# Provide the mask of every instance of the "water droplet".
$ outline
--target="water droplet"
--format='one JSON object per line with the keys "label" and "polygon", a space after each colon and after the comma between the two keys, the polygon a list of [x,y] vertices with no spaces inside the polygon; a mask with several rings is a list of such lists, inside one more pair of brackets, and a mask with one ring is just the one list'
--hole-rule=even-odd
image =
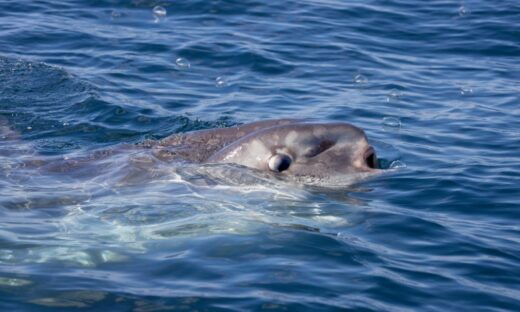
{"label": "water droplet", "polygon": [[181,69],[188,69],[192,66],[191,65],[187,59],[180,57],[176,59],[176,65]]}
{"label": "water droplet", "polygon": [[156,18],[164,18],[167,14],[167,10],[162,6],[158,6],[160,5],[153,7],[153,13]]}
{"label": "water droplet", "polygon": [[388,116],[383,118],[383,125],[386,127],[396,128],[400,128],[401,127],[401,123],[400,119],[395,117],[390,117]]}
{"label": "water droplet", "polygon": [[391,102],[390,101],[399,99],[401,96],[402,95],[400,91],[396,89],[392,89],[387,95],[387,102]]}
{"label": "water droplet", "polygon": [[405,163],[399,160],[395,160],[390,163],[389,169],[400,169],[405,168],[408,166]]}
{"label": "water droplet", "polygon": [[218,87],[225,87],[229,84],[228,83],[225,77],[220,76],[215,79],[215,85]]}
{"label": "water droplet", "polygon": [[120,18],[122,15],[122,13],[118,11],[114,10],[111,13],[111,18],[113,19]]}
{"label": "water droplet", "polygon": [[462,16],[466,16],[470,13],[468,9],[463,5],[461,5],[458,10],[458,12],[459,16],[464,17]]}
{"label": "water droplet", "polygon": [[355,83],[360,84],[364,84],[368,83],[368,80],[364,75],[360,74],[356,74],[353,79]]}
{"label": "water droplet", "polygon": [[460,89],[460,94],[463,95],[468,95],[473,93],[473,89],[471,87],[467,86],[461,86]]}

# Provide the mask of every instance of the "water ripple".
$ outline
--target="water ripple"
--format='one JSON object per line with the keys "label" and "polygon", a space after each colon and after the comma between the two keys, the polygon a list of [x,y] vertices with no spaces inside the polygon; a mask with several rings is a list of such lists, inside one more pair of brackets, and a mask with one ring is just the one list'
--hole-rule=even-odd
{"label": "water ripple", "polygon": [[[304,0],[287,2],[110,0],[92,1],[0,2],[0,218],[0,310],[68,309],[117,310],[361,310],[374,311],[519,310],[520,232],[518,221],[520,133],[519,129],[518,4],[514,1],[436,1],[425,5],[415,0],[357,2]],[[146,139],[160,139],[175,133],[233,125],[256,120],[284,117],[351,122],[365,129],[384,167],[394,170],[345,190],[295,187],[240,168],[161,163],[144,152],[128,152],[124,149]]]}

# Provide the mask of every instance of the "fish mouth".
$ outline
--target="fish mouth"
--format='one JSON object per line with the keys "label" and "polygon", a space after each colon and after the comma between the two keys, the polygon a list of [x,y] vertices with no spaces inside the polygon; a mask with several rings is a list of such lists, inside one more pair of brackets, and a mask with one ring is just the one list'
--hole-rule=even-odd
{"label": "fish mouth", "polygon": [[364,153],[364,156],[363,156],[365,163],[369,168],[374,169],[378,169],[379,167],[377,156],[376,156],[374,148],[371,146],[369,146]]}

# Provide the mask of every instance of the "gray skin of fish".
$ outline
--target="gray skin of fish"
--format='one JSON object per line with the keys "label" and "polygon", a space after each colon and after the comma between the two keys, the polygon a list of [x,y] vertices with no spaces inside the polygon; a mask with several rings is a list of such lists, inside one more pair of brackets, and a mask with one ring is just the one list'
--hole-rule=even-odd
{"label": "gray skin of fish", "polygon": [[244,125],[226,128],[205,130],[182,134],[176,134],[159,141],[152,141],[143,143],[154,150],[153,154],[158,158],[167,161],[181,158],[191,162],[208,163],[227,163],[236,164],[263,171],[268,171],[279,176],[314,179],[323,181],[327,180],[340,181],[341,177],[350,176],[358,174],[365,175],[379,171],[375,151],[369,144],[364,131],[357,127],[346,123],[318,123],[289,119],[256,122]]}
{"label": "gray skin of fish", "polygon": [[[93,175],[119,165],[126,159],[150,159],[139,162],[144,166],[153,166],[157,161],[164,164],[172,162],[209,164],[214,163],[240,165],[265,172],[269,172],[279,177],[292,179],[301,184],[349,184],[360,176],[364,177],[379,171],[375,151],[370,145],[363,130],[347,123],[320,123],[291,119],[282,119],[255,122],[238,126],[197,131],[172,135],[161,140],[148,140],[135,145],[124,144],[110,149],[96,151],[88,156],[74,157],[67,159],[32,158],[23,163],[23,167],[42,168],[49,172],[69,172],[80,170]],[[8,131],[3,131],[5,139],[17,141],[17,136]],[[0,123],[0,130],[10,128]],[[128,155],[123,158],[117,155]]]}

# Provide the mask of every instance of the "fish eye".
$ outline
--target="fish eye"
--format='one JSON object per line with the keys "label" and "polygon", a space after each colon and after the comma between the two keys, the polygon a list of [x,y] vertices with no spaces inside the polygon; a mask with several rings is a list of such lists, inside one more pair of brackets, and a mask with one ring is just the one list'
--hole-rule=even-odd
{"label": "fish eye", "polygon": [[268,165],[270,170],[276,172],[282,172],[286,170],[291,166],[292,160],[290,156],[283,154],[275,154],[269,158]]}

